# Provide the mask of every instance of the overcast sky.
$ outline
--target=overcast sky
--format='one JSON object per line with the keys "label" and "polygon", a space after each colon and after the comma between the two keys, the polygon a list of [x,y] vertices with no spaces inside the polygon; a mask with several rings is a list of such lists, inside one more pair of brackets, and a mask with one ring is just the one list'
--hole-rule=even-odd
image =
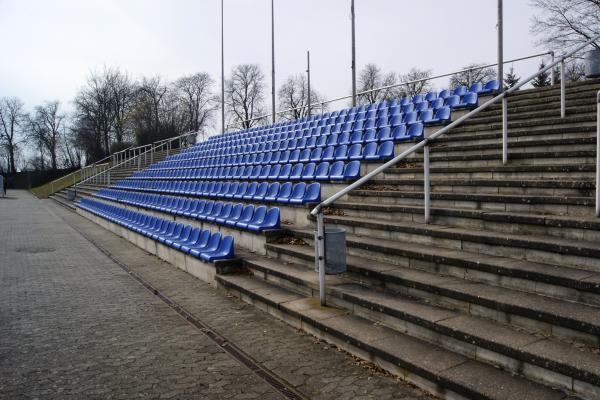
{"label": "overcast sky", "polygon": [[[45,100],[59,100],[68,106],[89,72],[106,66],[117,66],[136,77],[160,75],[170,80],[199,71],[207,71],[216,80],[215,90],[220,90],[220,0],[0,0],[0,32],[2,55],[0,63],[0,96],[19,96],[29,108]],[[359,69],[367,63],[376,63],[385,71],[406,72],[412,67],[432,70],[435,74],[450,72],[472,62],[494,62],[496,58],[496,0],[356,0],[357,62]],[[276,86],[280,85],[287,76],[305,72],[306,50],[311,50],[311,79],[313,86],[327,98],[348,94],[351,86],[350,0],[275,0],[275,22]],[[225,0],[225,70],[227,75],[234,64],[257,63],[262,67],[270,87],[271,36],[270,31],[270,0]],[[534,11],[525,0],[505,0],[505,58],[509,59],[541,52],[528,31]],[[532,73],[538,61],[515,65],[521,76]]]}

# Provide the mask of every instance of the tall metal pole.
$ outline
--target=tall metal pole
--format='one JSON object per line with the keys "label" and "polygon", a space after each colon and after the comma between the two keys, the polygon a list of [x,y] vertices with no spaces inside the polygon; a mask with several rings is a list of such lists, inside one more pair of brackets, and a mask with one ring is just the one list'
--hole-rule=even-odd
{"label": "tall metal pole", "polygon": [[311,113],[311,95],[310,74],[310,51],[307,51],[307,103],[307,116],[310,117]]}
{"label": "tall metal pole", "polygon": [[271,0],[272,26],[271,25],[272,31],[272,94],[272,122],[274,123],[276,122],[275,99],[275,50],[274,27],[274,0]]}
{"label": "tall metal pole", "polygon": [[352,71],[352,106],[356,106],[357,102],[356,93],[356,63],[355,40],[355,13],[354,0],[351,0],[351,27],[352,33],[351,31],[352,40],[351,38],[352,44],[352,61],[351,65]]}
{"label": "tall metal pole", "polygon": [[225,84],[224,73],[224,0],[221,0],[221,111],[222,133],[225,133],[225,99],[224,88]]}
{"label": "tall metal pole", "polygon": [[497,78],[500,83],[501,90],[503,90],[503,81],[504,77],[503,66],[504,61],[503,60],[503,0],[498,0],[498,24],[497,28],[498,38],[498,59]]}

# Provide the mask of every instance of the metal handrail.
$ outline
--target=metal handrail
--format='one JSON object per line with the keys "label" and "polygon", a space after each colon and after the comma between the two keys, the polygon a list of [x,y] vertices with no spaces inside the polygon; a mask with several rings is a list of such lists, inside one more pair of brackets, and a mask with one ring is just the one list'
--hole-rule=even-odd
{"label": "metal handrail", "polygon": [[[380,87],[371,89],[356,93],[357,97],[368,93],[404,86],[442,78],[462,73],[468,73],[499,65],[496,63],[492,63],[493,64],[480,65],[452,72],[405,82]],[[554,62],[554,51],[550,51],[505,61],[502,64],[507,64],[545,56],[550,55],[552,58],[551,64]],[[322,106],[329,103],[352,98],[352,95],[347,95],[345,96],[339,97],[311,104],[310,107],[317,106]],[[272,116],[273,114],[266,114],[261,116],[235,122],[227,125],[228,127],[253,121],[264,119]],[[284,114],[289,112],[308,108],[308,105],[304,106],[286,109],[286,110],[278,111],[274,114],[278,115]],[[554,74],[551,75],[552,84],[554,84]]]}
{"label": "metal handrail", "polygon": [[129,163],[137,159],[138,161],[138,168],[140,168],[139,162],[142,156],[146,157],[148,153],[152,154],[167,145],[167,151],[170,151],[172,142],[194,135],[198,135],[198,131],[188,132],[178,136],[171,138],[162,139],[151,144],[136,147],[142,150],[142,148],[150,147],[149,149],[123,161],[116,164],[111,167],[85,179],[77,183],[74,188],[76,188],[83,184],[92,180],[97,181],[103,174],[105,178],[102,180],[110,185],[110,171]]}
{"label": "metal handrail", "polygon": [[[324,226],[322,209],[332,204],[340,198],[356,188],[363,185],[377,175],[391,167],[422,148],[424,148],[424,209],[425,223],[429,223],[430,209],[429,144],[439,137],[501,100],[503,105],[502,119],[503,123],[502,143],[503,163],[507,162],[508,142],[508,124],[507,111],[508,107],[507,100],[509,95],[540,75],[560,64],[561,68],[561,118],[565,118],[566,105],[565,96],[566,89],[564,61],[569,58],[600,38],[599,34],[569,52],[512,87],[495,96],[478,107],[437,131],[377,168],[320,203],[309,213],[317,218],[316,258],[319,268],[320,300],[322,305],[326,305],[325,286]],[[600,158],[597,156],[597,175],[596,188],[600,177],[598,170],[600,166]],[[597,202],[600,197],[600,193],[597,188],[596,194]],[[597,205],[596,213],[600,215],[600,210]],[[600,94],[597,100],[600,104]],[[600,110],[597,115],[600,119]],[[598,128],[600,134],[600,122]]]}

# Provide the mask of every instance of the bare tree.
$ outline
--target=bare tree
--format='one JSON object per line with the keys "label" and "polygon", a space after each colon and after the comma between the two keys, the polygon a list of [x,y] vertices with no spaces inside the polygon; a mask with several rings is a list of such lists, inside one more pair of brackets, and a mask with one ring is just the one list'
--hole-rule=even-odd
{"label": "bare tree", "polygon": [[103,74],[92,73],[88,78],[86,84],[79,92],[74,101],[77,117],[80,121],[80,125],[86,127],[86,133],[93,133],[93,143],[90,143],[89,151],[92,158],[98,159],[110,153],[111,135],[113,126],[114,116],[112,100],[113,95],[112,88],[106,82]]}
{"label": "bare tree", "polygon": [[416,68],[412,68],[409,72],[400,76],[400,83],[407,83],[401,86],[398,90],[400,96],[412,96],[430,91],[432,88],[431,82],[427,79],[432,76],[432,70],[421,70]]}
{"label": "bare tree", "polygon": [[[278,89],[278,97],[280,109],[287,110],[291,110],[280,115],[284,118],[292,120],[299,119],[308,115],[308,85],[306,76],[302,74],[288,77],[282,86]],[[322,101],[321,97],[316,91],[311,88],[311,109],[313,113],[316,108],[314,105],[320,103]]]}
{"label": "bare tree", "polygon": [[[540,37],[538,44],[549,47],[555,50],[567,51],[578,45],[587,41],[600,33],[600,0],[532,0],[531,4],[540,11],[532,20],[532,32]],[[596,49],[600,49],[600,43],[595,42],[591,45]]]}
{"label": "bare tree", "polygon": [[218,108],[218,99],[212,93],[213,80],[209,74],[202,72],[180,78],[174,82],[174,87],[176,91],[178,99],[181,105],[185,120],[185,129],[188,131],[199,131],[203,129],[211,119]]}
{"label": "bare tree", "polygon": [[107,69],[104,74],[105,84],[109,87],[111,95],[112,117],[112,122],[116,143],[123,143],[129,135],[128,125],[129,126],[131,112],[135,102],[136,87],[129,76],[126,72],[122,72],[118,69]]}
{"label": "bare tree", "polygon": [[10,98],[0,98],[0,143],[7,153],[8,159],[8,173],[16,173],[16,162],[17,148],[21,141],[21,130],[26,120],[26,114],[23,109],[23,103],[15,96]]}
{"label": "bare tree", "polygon": [[[55,171],[58,167],[58,151],[61,144],[60,139],[60,134],[62,127],[63,120],[65,119],[65,115],[59,111],[59,101],[48,102],[43,105],[35,107],[34,115],[29,119],[31,129],[30,134],[36,144],[43,146],[50,158],[51,168]],[[43,152],[39,152],[42,159],[42,169],[43,167]]]}
{"label": "bare tree", "polygon": [[138,87],[136,99],[136,105],[134,114],[135,126],[135,133],[139,144],[151,143],[155,141],[163,138],[163,132],[161,120],[162,118],[162,112],[165,108],[163,102],[165,101],[168,89],[166,85],[159,76],[153,78],[143,78]]}
{"label": "bare tree", "polygon": [[230,79],[226,80],[225,91],[225,95],[226,105],[233,122],[242,124],[243,129],[247,129],[259,123],[255,118],[262,115],[264,111],[264,75],[259,66],[255,64],[242,64],[233,68]]}
{"label": "bare tree", "polygon": [[463,70],[470,70],[470,72],[466,71],[455,74],[450,77],[450,87],[455,88],[461,86],[469,86],[477,82],[481,83],[485,83],[490,80],[495,79],[497,74],[495,69],[491,67],[485,68],[481,68],[481,66],[486,64],[480,63],[481,64],[474,63],[464,67]]}
{"label": "bare tree", "polygon": [[359,73],[357,93],[367,92],[358,96],[358,102],[362,104],[367,104],[374,103],[393,98],[398,96],[398,92],[397,88],[378,89],[384,87],[394,85],[397,83],[397,79],[396,74],[392,72],[385,74],[382,71],[376,64],[367,64]]}

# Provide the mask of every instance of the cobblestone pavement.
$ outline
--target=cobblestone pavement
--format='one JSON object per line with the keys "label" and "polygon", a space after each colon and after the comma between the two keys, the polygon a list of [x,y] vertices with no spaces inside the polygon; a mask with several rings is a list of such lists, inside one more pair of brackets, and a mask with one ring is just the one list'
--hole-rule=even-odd
{"label": "cobblestone pavement", "polygon": [[[318,399],[431,399],[428,395],[387,375],[317,339],[294,329],[263,312],[234,298],[229,298],[206,284],[175,268],[107,231],[50,201],[39,201],[24,193],[17,193],[22,199],[0,201],[0,237],[9,239],[0,244],[0,397],[13,398],[76,398],[81,393],[86,398],[130,397],[217,398],[278,398],[276,392],[222,351],[201,333],[183,320],[119,268],[115,263],[85,239],[92,241],[217,331],[225,336],[258,362],[308,397]],[[35,245],[38,251],[56,249],[50,252],[30,253]]]}

